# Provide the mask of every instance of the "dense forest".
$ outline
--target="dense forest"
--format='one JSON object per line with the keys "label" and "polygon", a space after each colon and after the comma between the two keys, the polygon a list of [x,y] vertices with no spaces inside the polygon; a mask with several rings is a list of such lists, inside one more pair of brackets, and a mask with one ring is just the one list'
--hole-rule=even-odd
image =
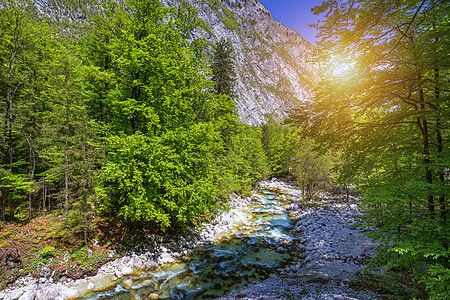
{"label": "dense forest", "polygon": [[[189,227],[225,207],[228,193],[232,191],[247,192],[257,179],[266,177],[270,174],[283,175],[296,162],[291,159],[300,155],[311,156],[312,146],[306,150],[299,147],[301,139],[297,129],[280,126],[276,119],[261,127],[251,127],[240,122],[236,113],[233,86],[235,76],[232,44],[225,39],[212,44],[200,39],[191,40],[191,32],[202,24],[193,8],[183,1],[178,8],[164,7],[159,1],[133,0],[122,3],[108,2],[100,6],[94,1],[90,10],[82,10],[83,19],[60,19],[37,12],[31,2],[6,2],[0,11],[1,23],[1,103],[2,111],[1,134],[2,139],[0,184],[2,200],[1,220],[9,222],[25,222],[35,217],[55,213],[65,216],[63,225],[73,238],[81,238],[86,244],[91,230],[96,227],[95,217],[99,216],[137,226],[177,230]],[[305,186],[312,186],[313,178],[307,178],[308,170],[298,171]],[[77,5],[67,2],[65,11],[81,9]],[[324,173],[332,166],[327,164]]]}
{"label": "dense forest", "polygon": [[302,189],[304,197],[312,198],[315,190],[351,186],[360,192],[366,207],[364,224],[372,229],[371,236],[380,242],[379,255],[371,264],[407,272],[437,300],[449,294],[450,267],[448,207],[450,154],[449,149],[449,3],[435,0],[381,1],[370,0],[326,1],[313,9],[316,14],[325,14],[325,21],[315,25],[323,38],[317,48],[317,58],[322,66],[313,101],[302,105],[284,121],[268,116],[268,123],[257,128],[240,123],[235,107],[233,46],[225,38],[213,44],[202,39],[191,39],[191,32],[203,24],[193,8],[184,1],[176,8],[163,6],[158,0],[127,0],[122,2],[59,2],[68,11],[77,11],[82,18],[57,17],[39,13],[30,1],[3,1],[0,7],[0,170],[1,222],[18,226],[49,215],[60,216],[60,226],[52,237],[68,243],[89,244],[100,221],[118,222],[128,228],[151,228],[160,232],[186,230],[206,220],[226,206],[229,192],[248,193],[257,180],[271,176],[290,176]]}
{"label": "dense forest", "polygon": [[[230,190],[239,190],[267,172],[262,156],[261,129],[248,127],[238,121],[232,97],[222,92],[221,81],[231,85],[233,76],[220,76],[234,66],[220,67],[232,63],[227,42],[217,43],[215,59],[209,58],[204,40],[189,40],[191,31],[200,24],[191,7],[183,5],[177,9],[164,7],[157,1],[130,1],[125,4],[107,3],[96,13],[89,14],[88,20],[66,24],[38,14],[26,3],[19,5],[13,1],[1,9],[1,48],[2,136],[1,167],[2,221],[22,221],[57,210],[67,216],[67,226],[76,233],[87,234],[94,213],[129,222],[150,222],[164,228],[190,226],[195,219],[217,209]],[[229,58],[220,56],[221,48]],[[215,85],[209,78],[218,78]]]}

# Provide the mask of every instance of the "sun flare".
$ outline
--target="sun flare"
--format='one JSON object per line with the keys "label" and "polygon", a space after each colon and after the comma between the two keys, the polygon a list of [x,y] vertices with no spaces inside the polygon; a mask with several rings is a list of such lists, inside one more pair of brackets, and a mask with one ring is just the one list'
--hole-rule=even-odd
{"label": "sun flare", "polygon": [[331,54],[328,63],[328,68],[330,75],[334,78],[344,79],[348,79],[354,74],[356,62],[352,58],[349,54]]}

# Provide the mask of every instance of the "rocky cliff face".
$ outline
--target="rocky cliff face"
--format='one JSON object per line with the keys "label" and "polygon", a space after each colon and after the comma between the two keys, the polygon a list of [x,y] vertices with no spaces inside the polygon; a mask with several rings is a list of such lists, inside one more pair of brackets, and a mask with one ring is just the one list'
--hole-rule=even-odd
{"label": "rocky cliff face", "polygon": [[[313,45],[304,39],[299,33],[275,20],[267,9],[258,0],[187,0],[187,2],[198,10],[200,18],[207,23],[196,35],[205,37],[208,41],[215,42],[223,37],[232,40],[236,53],[236,71],[238,78],[236,83],[237,105],[240,120],[247,124],[256,125],[263,123],[267,120],[267,114],[272,114],[278,117],[284,117],[300,102],[309,101],[314,80],[314,66],[311,60]],[[179,4],[181,0],[164,0],[166,4],[175,6]]]}
{"label": "rocky cliff face", "polygon": [[[176,6],[183,2],[187,3],[197,9],[199,17],[205,21],[205,26],[193,34],[193,38],[202,37],[213,43],[222,38],[227,38],[231,40],[234,46],[236,54],[236,66],[237,80],[235,89],[237,96],[236,102],[240,120],[249,125],[256,125],[264,123],[267,119],[267,113],[282,118],[299,103],[310,100],[311,90],[314,79],[314,66],[311,60],[313,45],[304,39],[299,33],[275,20],[267,9],[258,0],[159,0],[167,5]],[[66,7],[58,5],[59,1],[39,0],[33,0],[35,6],[40,13],[45,14],[57,20],[68,19],[72,21],[83,20],[86,10],[95,9],[92,0],[78,0],[76,5]]]}

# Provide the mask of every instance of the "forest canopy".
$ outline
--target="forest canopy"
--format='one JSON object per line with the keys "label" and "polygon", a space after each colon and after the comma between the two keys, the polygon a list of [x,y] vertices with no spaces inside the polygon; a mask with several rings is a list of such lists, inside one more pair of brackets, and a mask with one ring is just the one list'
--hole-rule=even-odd
{"label": "forest canopy", "polygon": [[[30,2],[7,2],[0,10],[0,50],[1,54],[0,87],[2,112],[0,185],[2,201],[1,220],[25,220],[60,209],[68,219],[67,225],[75,234],[88,234],[94,215],[99,214],[131,224],[144,223],[157,225],[161,228],[184,228],[222,207],[229,192],[246,190],[254,180],[268,174],[261,142],[261,130],[244,125],[237,119],[234,94],[214,91],[213,73],[210,68],[211,58],[204,40],[191,38],[191,32],[203,22],[196,17],[196,11],[185,2],[176,8],[164,6],[157,0],[132,0],[120,2],[104,2],[101,7],[92,2],[92,8],[80,19],[59,21],[36,12]],[[225,70],[233,70],[233,61],[229,56],[215,59],[215,65],[225,64]],[[68,11],[77,10],[77,6],[66,3]],[[232,76],[222,86],[233,86]]]}

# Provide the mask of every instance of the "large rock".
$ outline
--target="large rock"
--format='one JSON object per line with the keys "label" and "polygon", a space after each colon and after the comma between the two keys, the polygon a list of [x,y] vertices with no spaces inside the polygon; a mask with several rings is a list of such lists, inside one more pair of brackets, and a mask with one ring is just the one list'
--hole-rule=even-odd
{"label": "large rock", "polygon": [[47,284],[43,284],[39,285],[37,290],[35,299],[38,300],[49,300],[47,299],[62,300],[72,298],[80,296],[78,291],[75,290],[61,285],[53,284],[49,283]]}
{"label": "large rock", "polygon": [[143,263],[143,269],[146,271],[151,271],[155,270],[158,266],[159,265],[155,262],[151,260],[148,260]]}
{"label": "large rock", "polygon": [[124,266],[120,271],[122,275],[126,276],[127,275],[131,275],[133,273],[133,269],[129,266]]}

